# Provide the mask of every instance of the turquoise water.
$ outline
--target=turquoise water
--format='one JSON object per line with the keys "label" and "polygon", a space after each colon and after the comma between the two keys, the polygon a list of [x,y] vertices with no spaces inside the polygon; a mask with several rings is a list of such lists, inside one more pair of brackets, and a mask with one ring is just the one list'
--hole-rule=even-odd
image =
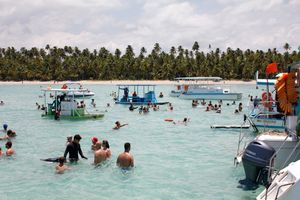
{"label": "turquoise water", "polygon": [[[232,114],[237,106],[223,104],[223,109],[221,115],[214,112],[204,112],[205,107],[192,108],[191,102],[166,96],[173,87],[168,85],[160,85],[156,87],[156,93],[161,91],[166,95],[162,100],[172,102],[174,106],[174,112],[167,111],[167,106],[160,106],[160,111],[154,112],[144,115],[140,115],[137,110],[130,112],[126,106],[114,105],[110,93],[116,90],[115,85],[88,85],[87,87],[96,93],[95,99],[98,110],[107,111],[104,118],[99,120],[67,121],[58,121],[41,118],[41,112],[36,109],[35,102],[43,103],[43,99],[37,97],[41,94],[39,85],[1,85],[0,90],[0,99],[5,101],[5,105],[0,107],[0,123],[8,123],[9,127],[17,132],[17,138],[13,140],[13,147],[16,151],[16,155],[12,158],[0,157],[0,200],[13,199],[107,199],[213,199],[247,200],[254,199],[263,188],[260,188],[256,191],[245,191],[237,187],[239,180],[244,178],[244,173],[242,167],[234,167],[233,160],[236,152],[239,130],[218,130],[210,129],[211,124],[242,124],[243,114]],[[83,137],[81,144],[83,152],[89,159],[80,161],[75,165],[71,165],[71,170],[60,175],[54,173],[55,164],[39,161],[43,158],[62,156],[65,149],[66,136],[79,134]],[[90,151],[91,139],[94,135],[102,140],[106,139],[110,142],[112,157],[105,165],[95,168],[92,164],[94,154]],[[131,152],[135,159],[135,168],[131,171],[124,173],[115,166],[117,155],[123,151],[124,142],[131,142]],[[259,94],[254,85],[233,85],[230,89],[243,92],[243,104],[246,105],[248,100],[248,94]],[[180,124],[176,125],[163,121],[167,118],[181,120],[185,117],[189,117],[190,121],[187,126]],[[118,130],[111,130],[116,120],[130,124]],[[0,141],[0,145],[4,151],[4,141]],[[110,108],[105,107],[107,103],[111,104]]]}

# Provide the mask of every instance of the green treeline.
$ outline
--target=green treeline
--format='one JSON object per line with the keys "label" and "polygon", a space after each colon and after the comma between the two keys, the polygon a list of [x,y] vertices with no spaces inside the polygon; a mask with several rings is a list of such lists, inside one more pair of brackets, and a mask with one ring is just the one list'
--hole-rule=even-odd
{"label": "green treeline", "polygon": [[[0,80],[8,81],[37,80],[45,81],[54,80],[60,81],[65,80],[113,80],[117,79],[138,80],[164,80],[182,76],[218,76],[224,79],[229,79],[248,80],[253,79],[254,75],[257,70],[264,72],[267,65],[272,62],[277,62],[279,71],[286,71],[286,65],[293,62],[300,61],[300,53],[295,51],[289,53],[290,47],[288,43],[284,44],[285,53],[280,53],[275,49],[270,49],[266,52],[259,50],[253,51],[248,49],[245,51],[238,49],[227,48],[223,53],[219,48],[211,49],[206,53],[199,51],[200,45],[196,41],[191,49],[185,49],[181,46],[177,47],[171,47],[168,53],[163,51],[158,43],[155,44],[153,49],[149,52],[143,47],[140,49],[139,54],[135,54],[132,46],[128,45],[124,53],[117,49],[112,53],[103,47],[99,50],[80,49],[76,47],[65,46],[64,48],[52,47],[48,45],[44,48],[39,49],[35,47],[30,49],[22,48],[17,51],[14,47],[0,48]],[[261,78],[264,78],[265,73],[261,73]]]}

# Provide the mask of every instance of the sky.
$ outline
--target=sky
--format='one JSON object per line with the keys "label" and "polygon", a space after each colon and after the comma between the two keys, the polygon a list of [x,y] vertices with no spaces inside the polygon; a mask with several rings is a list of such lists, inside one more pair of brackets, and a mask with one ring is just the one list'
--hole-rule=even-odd
{"label": "sky", "polygon": [[141,47],[145,47],[150,53],[155,43],[159,43],[162,49],[168,52],[172,46],[176,47],[180,46],[190,49],[196,40],[200,44],[200,50],[207,51],[210,43],[212,49],[219,48],[224,51],[229,47],[233,49],[239,48],[243,50],[248,49],[256,50],[257,49],[264,50],[276,48],[280,51],[284,51],[283,46],[286,42],[291,45],[291,50],[297,50],[300,43],[300,0],[174,0],[15,0],[0,0],[0,47],[5,48],[11,46],[18,48],[24,47],[29,48],[34,47],[43,48],[47,45],[61,47],[68,46],[93,49],[104,47],[113,52],[117,47],[122,50],[126,49],[127,45],[131,45],[135,52],[139,52]]}

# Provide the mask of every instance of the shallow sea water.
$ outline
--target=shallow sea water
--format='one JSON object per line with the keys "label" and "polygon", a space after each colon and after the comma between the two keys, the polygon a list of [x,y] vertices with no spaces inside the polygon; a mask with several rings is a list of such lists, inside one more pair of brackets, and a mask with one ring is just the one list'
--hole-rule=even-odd
{"label": "shallow sea water", "polygon": [[[0,158],[0,200],[26,199],[46,199],[50,200],[65,199],[158,199],[171,199],[250,200],[255,198],[263,188],[261,187],[255,191],[244,191],[238,187],[238,181],[244,178],[243,168],[233,166],[233,159],[236,153],[239,130],[210,129],[210,125],[217,124],[241,124],[243,120],[243,114],[233,114],[238,104],[226,106],[227,102],[223,102],[222,114],[218,114],[212,111],[204,113],[205,107],[192,108],[191,101],[181,100],[177,98],[168,97],[167,93],[174,88],[170,85],[157,85],[156,90],[157,95],[161,90],[165,96],[162,100],[173,102],[174,112],[167,111],[167,106],[160,106],[160,110],[156,112],[152,111],[145,115],[140,115],[137,110],[130,112],[127,106],[114,104],[110,93],[117,90],[114,85],[87,85],[88,88],[96,93],[95,98],[98,110],[106,111],[103,119],[97,120],[68,121],[62,120],[43,119],[40,111],[36,110],[35,102],[43,103],[43,99],[38,96],[42,94],[39,85],[1,85],[0,90],[0,99],[5,101],[5,105],[0,107],[0,124],[8,123],[9,128],[15,130],[18,136],[13,141],[13,147],[16,151],[16,155],[11,158],[4,157]],[[66,137],[75,134],[82,135],[81,147],[88,160],[81,159],[76,165],[71,165],[72,169],[62,174],[54,174],[55,163],[39,161],[43,158],[55,157],[63,155],[65,148]],[[93,154],[90,149],[92,136],[108,140],[111,146],[112,156],[108,162],[101,166],[96,168],[92,165],[93,159]],[[118,154],[123,151],[124,142],[131,142],[131,151],[135,159],[135,166],[133,170],[125,172],[116,167],[115,163]],[[243,103],[245,112],[249,94],[255,95],[261,92],[252,85],[231,85],[230,89],[243,92]],[[181,120],[186,117],[191,119],[187,126],[180,124],[175,125],[163,120],[167,118]],[[118,130],[111,130],[116,120],[130,124]],[[5,141],[0,141],[0,147],[5,151]],[[107,108],[106,103],[111,103],[111,107]],[[87,105],[92,100],[86,100]],[[0,132],[1,136],[5,135]]]}

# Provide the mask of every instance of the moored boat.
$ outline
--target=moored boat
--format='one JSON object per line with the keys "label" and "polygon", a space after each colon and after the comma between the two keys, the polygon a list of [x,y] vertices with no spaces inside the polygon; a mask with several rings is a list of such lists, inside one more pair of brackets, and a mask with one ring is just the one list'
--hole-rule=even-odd
{"label": "moored boat", "polygon": [[222,85],[217,85],[216,82],[218,82],[222,80],[222,78],[218,77],[181,77],[174,80],[183,81],[182,85],[181,83],[175,85],[177,90],[175,90],[171,91],[170,96],[177,96],[181,99],[190,100],[227,100],[232,101],[241,100],[242,96],[242,93],[235,93],[231,92],[229,88],[224,88],[220,86]]}
{"label": "moored boat", "polygon": [[[86,91],[86,89],[53,89],[49,87],[50,88],[44,89],[41,90],[45,93],[44,96],[44,102],[46,106],[42,115],[42,117],[47,117],[58,120],[56,119],[68,119],[72,120],[87,119],[96,119],[101,118],[105,115],[104,114],[99,112],[88,112],[83,101],[80,103],[76,101],[74,95],[66,95],[69,94],[74,94],[75,92],[82,93]],[[48,102],[46,93],[50,92],[48,93],[54,93],[54,101],[52,98],[50,103],[49,100]]]}
{"label": "moored boat", "polygon": [[157,101],[157,99],[155,93],[155,89],[156,85],[142,84],[119,84],[118,86],[117,84],[118,90],[117,95],[114,99],[115,103],[118,104],[123,104],[127,105],[131,104],[136,105],[141,105],[154,104],[161,105],[169,103],[170,102],[163,102]]}

